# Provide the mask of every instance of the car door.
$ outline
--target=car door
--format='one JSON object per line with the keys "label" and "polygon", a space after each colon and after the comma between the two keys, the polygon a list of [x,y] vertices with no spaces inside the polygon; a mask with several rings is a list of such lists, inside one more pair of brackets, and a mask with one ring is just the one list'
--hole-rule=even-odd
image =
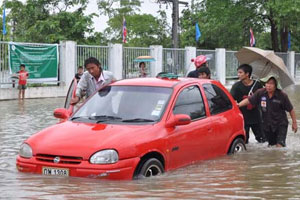
{"label": "car door", "polygon": [[169,160],[169,164],[170,168],[175,168],[189,164],[194,161],[200,160],[209,157],[209,152],[211,148],[211,143],[213,131],[212,127],[210,125],[210,121],[207,117],[205,107],[203,101],[202,95],[198,86],[199,85],[193,85],[183,88],[178,94],[172,109],[172,115],[181,114],[186,114],[190,116],[193,122],[187,125],[177,126],[169,131],[168,140]]}
{"label": "car door", "polygon": [[71,99],[75,97],[76,95],[77,82],[76,78],[74,78],[71,83],[68,90],[67,96],[66,96],[64,108],[66,108],[69,112],[71,115],[74,111],[74,106],[72,105],[70,105]]}
{"label": "car door", "polygon": [[214,140],[213,151],[218,155],[222,154],[227,153],[226,147],[231,136],[232,136],[233,132],[232,122],[233,116],[231,111],[233,106],[229,98],[223,90],[218,86],[214,84],[208,83],[203,85],[204,91],[209,107],[209,113],[211,121],[211,125],[215,128],[213,135],[214,135]]}

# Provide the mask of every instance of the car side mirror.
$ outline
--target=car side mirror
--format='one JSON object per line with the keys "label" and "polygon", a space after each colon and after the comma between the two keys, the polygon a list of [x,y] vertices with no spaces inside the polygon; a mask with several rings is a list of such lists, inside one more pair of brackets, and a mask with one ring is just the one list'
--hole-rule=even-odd
{"label": "car side mirror", "polygon": [[54,116],[55,117],[59,119],[63,119],[64,120],[69,118],[70,116],[70,114],[68,110],[64,108],[58,108],[56,109],[55,109],[53,114]]}
{"label": "car side mirror", "polygon": [[191,123],[191,119],[189,115],[183,114],[175,114],[177,115],[172,115],[171,117],[166,124],[167,127],[173,127],[177,126],[186,125]]}

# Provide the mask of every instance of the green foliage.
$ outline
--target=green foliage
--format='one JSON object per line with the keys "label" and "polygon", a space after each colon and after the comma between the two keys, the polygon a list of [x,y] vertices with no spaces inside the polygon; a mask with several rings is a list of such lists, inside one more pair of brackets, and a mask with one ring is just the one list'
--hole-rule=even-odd
{"label": "green foliage", "polygon": [[[122,27],[123,17],[126,17],[127,27],[127,42],[124,46],[134,46],[147,47],[151,45],[162,45],[166,47],[172,47],[171,36],[171,25],[167,23],[167,18],[166,13],[163,9],[158,12],[155,18],[152,14],[139,14],[141,2],[140,0],[97,0],[99,15],[104,15],[109,17],[108,26],[103,32],[94,32],[92,28],[92,18],[97,14],[84,15],[88,0],[7,0],[6,4],[7,12],[7,35],[1,39],[25,42],[56,43],[62,40],[73,40],[80,44],[87,44],[106,45],[109,43],[122,43]],[[272,49],[278,51],[287,51],[287,40],[288,32],[291,32],[292,40],[291,42],[292,46],[291,50],[300,51],[300,27],[298,22],[300,18],[300,0],[192,0],[193,4],[188,8],[183,10],[181,15],[179,27],[180,27],[179,33],[180,47],[191,46],[195,46],[202,49],[208,49],[223,48],[237,50],[244,46],[249,46],[249,31],[250,27],[253,29],[256,40],[256,46],[265,49]],[[198,42],[195,41],[195,23],[198,22],[202,36]],[[2,32],[2,18],[0,23]]]}
{"label": "green foliage", "polygon": [[[132,46],[147,47],[151,45],[159,45],[170,46],[169,28],[166,24],[166,15],[164,11],[159,12],[160,17],[156,18],[149,14],[136,14],[137,11],[139,11],[140,1],[136,0],[127,0],[117,1],[119,0],[103,1],[98,2],[98,6],[101,14],[102,13],[107,15],[111,18],[108,21],[108,28],[104,30],[104,35],[108,42],[115,43],[122,43],[122,34],[123,18],[127,19],[126,20],[127,36],[127,42],[126,46]],[[114,8],[114,4],[118,3],[120,2],[120,7]]]}
{"label": "green foliage", "polygon": [[[287,51],[287,35],[288,31],[292,31],[292,49],[297,50],[298,49],[295,44],[299,44],[300,35],[298,25],[298,20],[300,16],[300,0],[215,0],[204,0],[202,1],[197,1],[194,7],[183,11],[183,16],[180,22],[182,30],[181,37],[181,46],[195,45],[200,48],[206,48],[210,49],[222,47],[224,48],[236,50],[243,46],[249,46],[249,30],[251,26],[255,33],[257,47],[269,49],[274,49],[280,51]],[[195,39],[195,23],[198,21],[202,35],[199,42],[196,44]],[[278,40],[277,44],[273,41]]]}
{"label": "green foliage", "polygon": [[[86,5],[86,0],[50,0],[46,1],[42,0],[27,0],[25,4],[17,0],[13,0],[11,1],[7,1],[6,8],[11,10],[7,16],[7,24],[11,25],[10,37],[13,41],[32,42],[57,43],[61,40],[74,40],[81,43],[85,38],[85,34],[92,32],[92,19],[93,15],[84,16],[84,12]],[[82,6],[74,12],[67,12],[68,9],[78,4]]]}

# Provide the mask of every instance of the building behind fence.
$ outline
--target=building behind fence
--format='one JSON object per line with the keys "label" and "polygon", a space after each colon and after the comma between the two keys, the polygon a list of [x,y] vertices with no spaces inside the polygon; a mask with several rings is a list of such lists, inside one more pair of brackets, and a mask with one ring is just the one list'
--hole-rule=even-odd
{"label": "building behind fence", "polygon": [[[149,48],[135,47],[124,47],[120,44],[111,44],[107,46],[78,45],[74,42],[70,41],[71,42],[61,42],[59,45],[59,58],[60,56],[59,70],[72,73],[77,71],[77,66],[83,66],[85,59],[92,56],[98,58],[105,70],[113,71],[117,79],[139,77],[139,63],[133,61],[139,56],[153,56],[157,61],[150,63],[146,62],[147,72],[148,76],[154,76],[161,71],[171,72],[184,77],[189,69],[194,69],[194,65],[191,61],[191,58],[201,55],[209,55],[210,60],[208,61],[212,74],[212,78],[220,80],[224,84],[220,75],[224,69],[224,80],[229,81],[237,78],[237,71],[236,70],[239,64],[238,60],[234,55],[236,51],[226,51],[225,49],[207,50],[203,50],[192,47],[188,47],[180,49],[168,48],[162,48],[162,46],[150,46]],[[9,42],[0,42],[0,88],[12,87],[12,81],[9,66]],[[286,53],[275,53],[282,58],[292,75],[297,81],[300,80],[300,53],[290,52]],[[67,82],[64,84],[68,84],[69,80],[63,79],[61,73],[60,74],[59,82]],[[37,45],[42,46],[47,44],[21,43],[23,44],[36,46]],[[74,59],[71,63],[68,59]]]}

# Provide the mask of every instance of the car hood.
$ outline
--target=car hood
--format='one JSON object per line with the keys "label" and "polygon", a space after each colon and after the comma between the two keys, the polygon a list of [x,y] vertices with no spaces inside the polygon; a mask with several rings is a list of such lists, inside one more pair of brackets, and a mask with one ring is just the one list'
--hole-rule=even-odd
{"label": "car hood", "polygon": [[[143,135],[149,128],[155,125],[134,125],[98,124],[93,124],[76,122],[66,121],[66,122],[54,125],[30,137],[26,142],[32,147],[34,155],[39,154],[43,154],[67,156],[71,156],[82,157],[83,159],[87,159],[94,153],[103,149],[115,149],[118,151],[122,149],[122,153],[128,157],[133,156],[135,149],[132,149],[137,141],[137,138],[143,138]],[[135,138],[134,140],[130,140],[130,138]],[[123,156],[119,154],[120,159]],[[130,149],[125,147],[131,147]],[[123,152],[125,148],[126,152]]]}

